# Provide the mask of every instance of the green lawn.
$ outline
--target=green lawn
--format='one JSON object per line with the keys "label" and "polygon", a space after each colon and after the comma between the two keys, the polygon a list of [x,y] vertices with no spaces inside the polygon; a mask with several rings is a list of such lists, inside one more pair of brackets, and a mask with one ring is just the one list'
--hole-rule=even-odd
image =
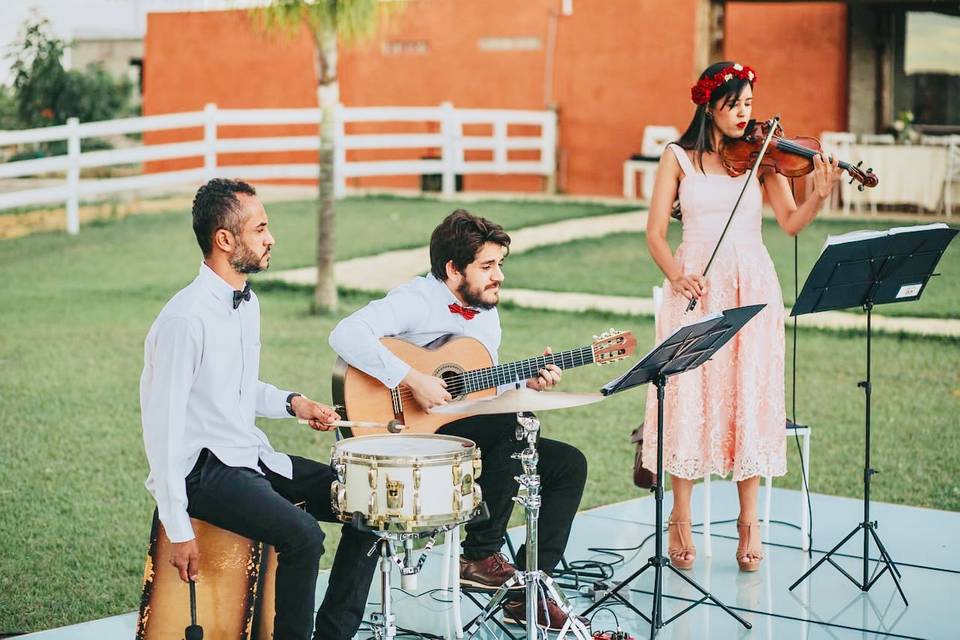
{"label": "green lawn", "polygon": [[[648,254],[645,233],[625,233],[598,238],[542,247],[510,257],[507,266],[510,286],[561,291],[579,291],[613,295],[650,297],[652,286],[663,284],[663,274]],[[877,314],[956,318],[960,316],[960,250],[954,242],[943,255],[938,270],[942,275],[931,280],[920,301],[902,304],[879,305],[876,309]],[[817,220],[798,236],[799,289],[819,255],[826,237],[861,229],[885,229],[894,226],[907,226],[904,222]],[[765,220],[763,227],[764,241],[773,260],[781,283],[785,304],[790,305],[794,299],[794,240],[781,231],[774,220]],[[679,245],[682,230],[679,223],[672,223],[667,238],[674,249]],[[555,265],[562,262],[575,268],[565,269],[563,279],[554,275]]]}
{"label": "green lawn", "polygon": [[[379,197],[349,198],[337,203],[336,241],[339,260],[391,250],[423,246],[428,243],[431,230],[448,214],[456,208],[463,208],[488,218],[510,229],[553,222],[564,219],[608,214],[632,210],[636,207],[613,207],[589,203],[519,202],[488,201],[456,204],[431,200]],[[267,209],[273,233],[278,239],[273,268],[285,268],[312,265],[315,259],[315,203],[311,202],[272,203]]]}
{"label": "green lawn", "polygon": [[[133,610],[137,606],[152,503],[142,484],[147,472],[140,431],[138,393],[143,337],[164,302],[195,275],[199,260],[186,213],[137,217],[83,228],[81,235],[41,234],[0,243],[0,433],[0,634],[37,630]],[[875,499],[960,511],[960,439],[955,420],[960,408],[959,341],[878,336],[874,343],[874,465],[885,472],[874,480]],[[816,492],[860,496],[863,394],[854,385],[863,376],[863,337],[805,330],[801,335],[797,417],[813,426],[812,487]],[[263,322],[262,378],[328,401],[332,356],[325,339],[339,316],[311,317],[309,291],[260,284]],[[644,495],[629,483],[633,452],[626,438],[643,411],[643,392],[621,394],[596,406],[544,415],[545,435],[570,441],[585,450],[592,467],[583,504],[585,508]],[[393,200],[352,200],[339,218],[340,256],[359,255],[383,246],[415,246],[451,205]],[[592,313],[554,313],[505,307],[503,360],[532,356],[548,343],[556,349],[579,346],[610,325],[634,330],[644,352],[653,342],[651,321]],[[313,216],[295,205],[269,207],[278,244],[274,266],[307,264]],[[286,420],[261,422],[278,450],[326,459],[333,439]],[[549,209],[554,205],[501,205],[495,216],[484,203],[471,208],[512,224],[563,217],[573,209]],[[569,391],[594,390],[630,363],[569,371],[563,386]],[[781,486],[798,487],[798,464],[791,444],[791,472]],[[369,299],[348,293],[342,302],[345,314]],[[393,211],[404,221],[386,230]],[[563,269],[563,277],[575,278],[578,266]],[[516,284],[515,256],[508,284]]]}

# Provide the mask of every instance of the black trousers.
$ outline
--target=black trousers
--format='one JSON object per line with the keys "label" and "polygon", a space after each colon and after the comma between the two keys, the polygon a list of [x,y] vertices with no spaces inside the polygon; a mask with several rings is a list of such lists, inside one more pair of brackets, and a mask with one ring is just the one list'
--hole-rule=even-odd
{"label": "black trousers", "polygon": [[[331,572],[329,584],[323,602],[314,619],[314,603],[319,560],[324,551],[324,535],[316,521],[336,522],[330,499],[330,485],[336,476],[329,466],[304,458],[290,456],[293,464],[293,479],[284,478],[260,464],[265,476],[250,469],[227,466],[205,449],[198,463],[187,477],[188,512],[192,516],[247,537],[271,544],[277,549],[275,640],[303,640],[312,637],[316,640],[347,640],[353,637],[361,622],[367,597],[379,555],[366,556],[377,539],[345,524]],[[292,503],[306,502],[306,512]]]}
{"label": "black trousers", "polygon": [[[479,481],[491,518],[484,522],[467,524],[462,556],[469,560],[483,559],[499,551],[504,546],[506,530],[514,504],[512,498],[517,495],[518,485],[514,477],[522,473],[521,462],[510,457],[525,448],[527,442],[516,440],[516,413],[468,417],[441,427],[437,433],[468,438],[480,446],[483,469]],[[538,446],[542,504],[539,519],[538,568],[551,572],[561,560],[584,489],[587,473],[587,462],[582,452],[570,444],[539,437]],[[522,569],[525,564],[525,549],[522,545],[517,554],[517,566]]]}

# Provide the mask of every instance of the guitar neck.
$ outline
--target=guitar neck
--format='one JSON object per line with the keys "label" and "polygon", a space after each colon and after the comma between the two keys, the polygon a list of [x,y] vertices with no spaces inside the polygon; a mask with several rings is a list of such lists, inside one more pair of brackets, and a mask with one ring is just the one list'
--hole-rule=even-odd
{"label": "guitar neck", "polygon": [[478,391],[516,382],[521,382],[537,376],[539,371],[549,364],[553,364],[562,369],[569,369],[595,363],[594,352],[590,345],[553,354],[545,355],[477,370],[468,371],[457,377],[458,387],[463,389],[463,393],[472,393]]}

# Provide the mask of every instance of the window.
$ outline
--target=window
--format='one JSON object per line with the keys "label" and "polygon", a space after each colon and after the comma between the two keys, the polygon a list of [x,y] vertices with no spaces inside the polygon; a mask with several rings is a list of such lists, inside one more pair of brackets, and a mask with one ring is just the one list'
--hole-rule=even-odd
{"label": "window", "polygon": [[914,11],[904,10],[897,21],[898,33],[896,52],[894,91],[894,105],[895,115],[904,111],[912,111],[916,125],[960,126],[960,15],[931,11]]}

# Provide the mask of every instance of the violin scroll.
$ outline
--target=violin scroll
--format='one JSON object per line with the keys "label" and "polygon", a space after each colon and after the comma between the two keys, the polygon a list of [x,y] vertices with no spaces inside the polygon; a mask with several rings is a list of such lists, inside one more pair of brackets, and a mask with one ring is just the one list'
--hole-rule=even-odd
{"label": "violin scroll", "polygon": [[[862,160],[855,165],[851,165],[847,163],[840,163],[842,168],[844,168],[851,177],[849,185],[859,181],[858,188],[859,191],[863,191],[867,187],[873,188],[877,186],[879,181],[877,177],[873,172],[872,168],[869,168],[864,171],[859,168],[864,162]],[[842,165],[847,164],[847,166]]]}

